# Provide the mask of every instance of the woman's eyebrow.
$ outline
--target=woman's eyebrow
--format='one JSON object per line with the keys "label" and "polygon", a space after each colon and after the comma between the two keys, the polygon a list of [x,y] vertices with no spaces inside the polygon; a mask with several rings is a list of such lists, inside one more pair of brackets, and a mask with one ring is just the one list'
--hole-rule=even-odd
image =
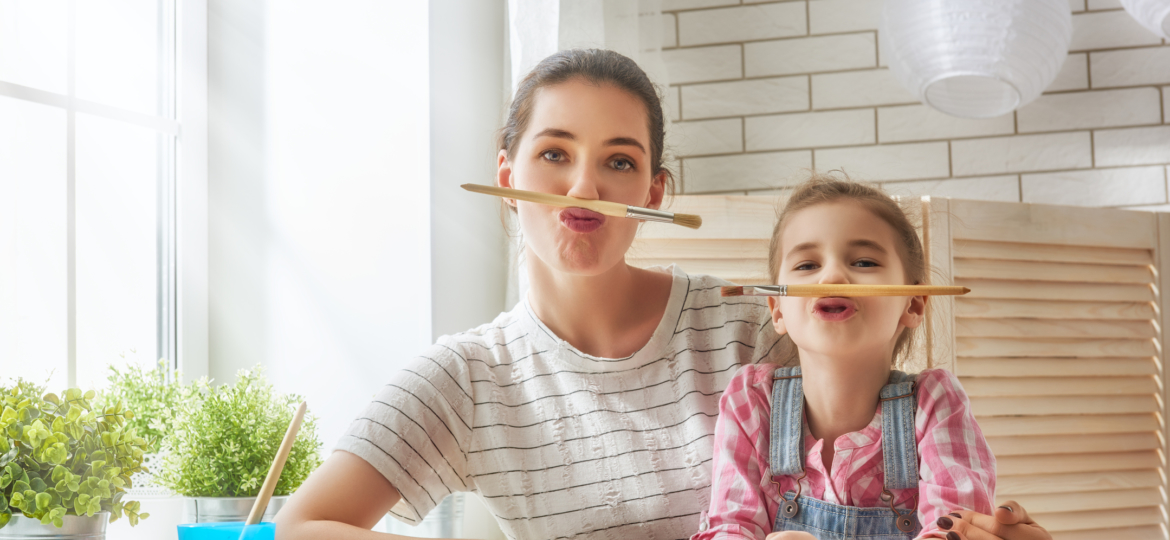
{"label": "woman's eyebrow", "polygon": [[[556,128],[547,128],[535,134],[534,138],[545,137],[551,137],[564,139],[572,141],[578,140],[575,135],[565,130]],[[636,139],[628,137],[616,137],[603,142],[604,146],[633,146],[646,153],[645,146]]]}
{"label": "woman's eyebrow", "polygon": [[570,132],[561,129],[553,128],[547,128],[535,134],[534,138],[544,137],[545,136],[570,140],[576,140],[576,137]]}
{"label": "woman's eyebrow", "polygon": [[637,139],[626,137],[616,137],[605,141],[604,146],[632,146],[637,148],[644,153],[646,152],[645,148]]}

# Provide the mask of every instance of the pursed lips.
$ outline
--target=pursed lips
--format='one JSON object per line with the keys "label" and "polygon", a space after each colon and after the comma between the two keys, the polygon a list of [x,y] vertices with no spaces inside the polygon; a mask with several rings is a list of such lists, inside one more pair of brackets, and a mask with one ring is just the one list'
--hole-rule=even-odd
{"label": "pursed lips", "polygon": [[855,302],[849,298],[837,297],[819,298],[814,304],[814,312],[820,319],[831,322],[843,321],[853,316],[857,311],[857,307]]}
{"label": "pursed lips", "polygon": [[592,232],[600,228],[606,220],[606,216],[593,211],[581,208],[566,208],[560,212],[559,217],[562,224],[572,231],[579,233],[587,233]]}

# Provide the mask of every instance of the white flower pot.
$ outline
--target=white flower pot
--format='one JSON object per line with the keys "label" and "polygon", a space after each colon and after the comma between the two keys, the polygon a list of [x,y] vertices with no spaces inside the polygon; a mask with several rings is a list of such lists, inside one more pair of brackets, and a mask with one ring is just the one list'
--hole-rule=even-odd
{"label": "white flower pot", "polygon": [[162,488],[152,487],[135,487],[128,492],[124,500],[132,500],[141,502],[140,512],[150,514],[147,519],[140,520],[136,526],[130,526],[129,520],[124,517],[108,525],[107,530],[109,537],[113,540],[177,540],[177,526],[184,521],[185,499]]}

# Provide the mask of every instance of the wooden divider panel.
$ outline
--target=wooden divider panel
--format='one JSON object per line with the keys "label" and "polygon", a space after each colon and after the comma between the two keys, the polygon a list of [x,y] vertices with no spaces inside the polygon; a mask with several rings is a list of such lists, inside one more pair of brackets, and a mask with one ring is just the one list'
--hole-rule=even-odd
{"label": "wooden divider panel", "polygon": [[1161,328],[1158,285],[1159,236],[1157,214],[1116,210],[950,200],[947,204],[954,282],[973,289],[969,295],[955,299],[954,330],[955,369],[970,398],[974,412],[998,459],[997,499],[1016,499],[1059,539],[1104,538],[1165,538],[1164,414]]}

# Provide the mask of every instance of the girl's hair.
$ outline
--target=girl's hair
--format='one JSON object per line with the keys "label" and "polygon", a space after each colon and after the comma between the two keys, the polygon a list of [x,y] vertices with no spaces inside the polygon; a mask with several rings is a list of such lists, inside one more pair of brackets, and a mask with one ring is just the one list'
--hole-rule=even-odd
{"label": "girl's hair", "polygon": [[[879,188],[855,182],[841,171],[842,180],[830,175],[814,172],[809,180],[795,188],[777,218],[769,245],[768,268],[770,278],[775,282],[778,278],[781,265],[779,257],[782,252],[780,238],[787,221],[798,211],[815,205],[840,201],[856,201],[891,226],[895,232],[896,248],[903,264],[907,284],[922,284],[926,282],[927,272],[923,247],[916,229],[899,204]],[[896,360],[912,349],[915,332],[908,330],[900,335],[893,350],[893,357]]]}
{"label": "girl's hair", "polygon": [[648,130],[650,138],[650,171],[652,177],[662,172],[666,173],[666,194],[673,194],[674,184],[673,175],[663,164],[665,121],[660,98],[656,88],[645,73],[633,60],[614,51],[599,49],[571,49],[558,52],[542,60],[518,84],[504,126],[499,130],[497,140],[499,149],[506,151],[509,159],[513,158],[520,139],[528,126],[536,95],[539,89],[580,78],[598,86],[608,84],[630,93],[644,104],[647,114]]}

